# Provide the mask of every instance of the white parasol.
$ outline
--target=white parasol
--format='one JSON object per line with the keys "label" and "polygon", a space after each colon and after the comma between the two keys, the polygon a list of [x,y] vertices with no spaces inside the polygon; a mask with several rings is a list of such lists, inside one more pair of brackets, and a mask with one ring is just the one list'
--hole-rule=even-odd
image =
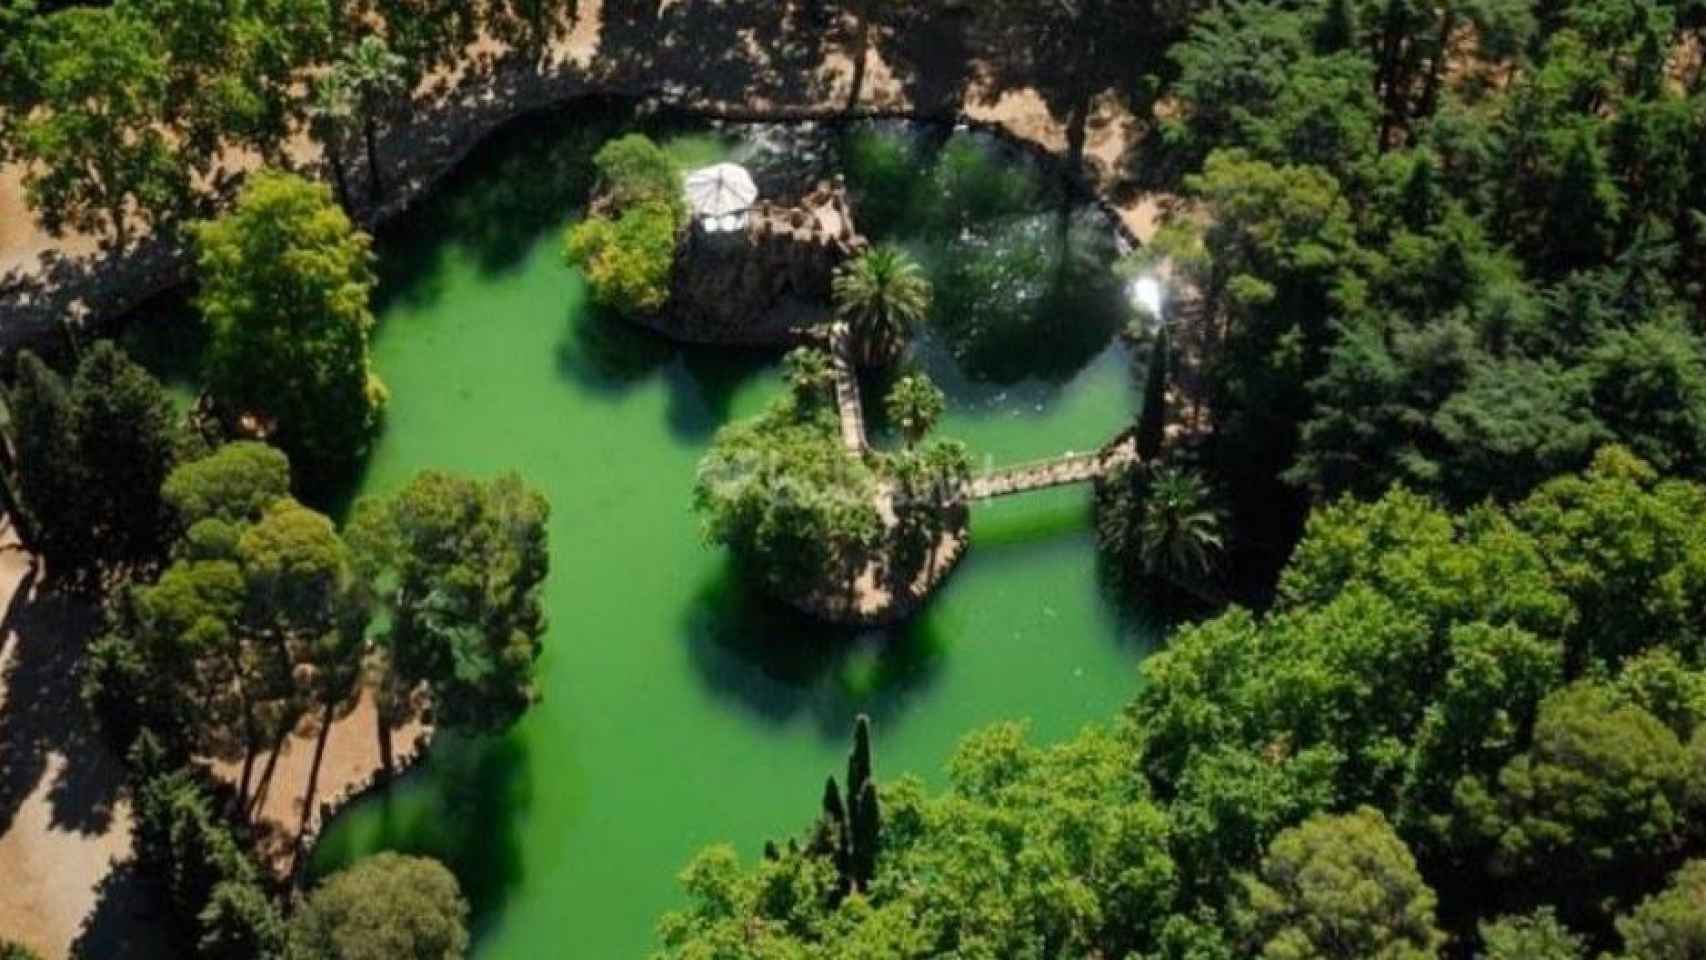
{"label": "white parasol", "polygon": [[695,171],[684,179],[684,192],[690,209],[708,231],[733,230],[744,225],[746,213],[757,199],[758,190],[750,175],[743,167],[728,163],[722,163]]}

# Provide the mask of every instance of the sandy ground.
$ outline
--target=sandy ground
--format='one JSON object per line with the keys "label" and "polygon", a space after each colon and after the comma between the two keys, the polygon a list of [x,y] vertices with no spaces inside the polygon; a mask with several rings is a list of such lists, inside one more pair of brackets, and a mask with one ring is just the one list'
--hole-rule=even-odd
{"label": "sandy ground", "polygon": [[62,699],[67,692],[64,679],[57,676],[68,659],[56,647],[75,642],[89,620],[86,611],[73,610],[36,595],[31,557],[18,549],[9,529],[0,545],[0,605],[7,613],[0,641],[0,799],[0,934],[22,941],[48,958],[63,957],[80,933],[114,864],[128,858],[130,843],[130,808],[119,794],[124,775],[118,760],[91,740],[86,718],[76,709],[43,710],[28,697]]}
{"label": "sandy ground", "polygon": [[[283,876],[289,870],[295,842],[302,827],[303,800],[307,787],[317,736],[312,721],[285,743],[269,780],[262,780],[268,758],[257,758],[254,817],[261,828],[263,854]],[[372,698],[365,691],[353,709],[333,722],[321,767],[309,827],[312,836],[322,828],[322,812],[339,809],[349,794],[367,787],[381,766]],[[407,766],[427,728],[417,723],[393,731],[394,760],[401,768]],[[235,784],[241,775],[241,763],[215,763],[215,774]]]}

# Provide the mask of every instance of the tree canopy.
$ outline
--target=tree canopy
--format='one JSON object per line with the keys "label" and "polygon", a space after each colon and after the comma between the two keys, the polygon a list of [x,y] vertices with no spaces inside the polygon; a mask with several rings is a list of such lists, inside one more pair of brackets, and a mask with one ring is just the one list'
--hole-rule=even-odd
{"label": "tree canopy", "polygon": [[464,960],[470,943],[467,927],[469,908],[453,875],[435,860],[380,852],[324,879],[289,922],[290,960],[392,960],[405,957],[420,960]]}
{"label": "tree canopy", "polygon": [[363,576],[372,583],[389,623],[376,641],[379,736],[390,768],[389,728],[406,717],[413,689],[423,684],[430,691],[436,723],[490,733],[506,728],[539,698],[534,675],[547,622],[540,595],[549,569],[548,540],[549,503],[512,473],[485,482],[438,471],[424,471],[393,496],[360,501],[348,532]]}
{"label": "tree canopy", "polygon": [[[870,468],[847,452],[841,441],[829,384],[818,377],[797,380],[801,394],[781,397],[757,417],[722,428],[699,465],[693,503],[700,516],[706,542],[726,546],[769,587],[786,592],[808,590],[839,581],[845,566],[864,559],[881,534],[881,523],[875,505],[876,480]],[[823,357],[797,353],[792,366],[801,371],[827,369]]]}
{"label": "tree canopy", "polygon": [[643,134],[631,134],[606,143],[593,158],[598,174],[598,202],[588,216],[568,229],[565,239],[565,258],[570,265],[584,271],[596,302],[629,315],[655,313],[669,298],[678,241],[688,219],[680,172],[667,154]]}
{"label": "tree canopy", "polygon": [[200,288],[197,303],[211,330],[206,365],[209,390],[233,416],[250,415],[277,426],[274,437],[299,471],[344,471],[365,452],[385,404],[386,391],[370,367],[367,342],[374,321],[368,303],[374,283],[370,237],[356,229],[325,187],[288,174],[262,172],[249,177],[231,213],[196,227]]}
{"label": "tree canopy", "polygon": [[26,350],[18,356],[17,377],[9,398],[17,447],[18,495],[39,549],[55,575],[77,584],[106,573],[151,565],[170,539],[173,522],[161,498],[162,482],[192,445],[161,384],[108,340],[95,343],[82,358],[70,383]]}

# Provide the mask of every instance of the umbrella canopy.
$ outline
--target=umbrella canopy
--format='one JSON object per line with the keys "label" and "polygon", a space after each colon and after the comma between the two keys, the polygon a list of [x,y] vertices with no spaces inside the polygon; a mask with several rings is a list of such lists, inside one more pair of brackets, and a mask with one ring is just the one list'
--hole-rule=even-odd
{"label": "umbrella canopy", "polygon": [[695,171],[686,177],[684,183],[686,200],[694,215],[712,226],[740,219],[738,215],[745,213],[757,199],[758,190],[751,176],[743,167],[728,163],[722,163]]}

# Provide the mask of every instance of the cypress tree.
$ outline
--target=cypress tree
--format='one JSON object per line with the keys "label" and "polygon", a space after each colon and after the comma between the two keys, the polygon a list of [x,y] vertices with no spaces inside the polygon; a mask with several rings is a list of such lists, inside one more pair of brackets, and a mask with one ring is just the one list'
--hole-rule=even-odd
{"label": "cypress tree", "polygon": [[85,353],[70,388],[71,424],[81,477],[86,481],[79,494],[85,512],[97,535],[97,559],[106,563],[129,564],[146,561],[163,553],[171,523],[159,492],[167,476],[177,464],[182,445],[178,419],[163,385],[109,340],[101,340]]}
{"label": "cypress tree", "polygon": [[848,821],[847,815],[835,777],[831,776],[826,779],[822,802],[824,816],[826,821],[834,826],[838,832],[845,832]]}
{"label": "cypress tree", "polygon": [[77,492],[81,485],[72,428],[72,408],[65,380],[27,349],[18,355],[15,382],[10,398],[18,461],[17,491],[37,541],[35,545],[55,575],[66,571],[84,551],[87,526]]}
{"label": "cypress tree", "polygon": [[1315,33],[1316,50],[1324,55],[1349,49],[1354,44],[1356,32],[1355,17],[1350,0],[1330,0]]}
{"label": "cypress tree", "polygon": [[1151,462],[1159,456],[1163,444],[1166,413],[1165,400],[1169,356],[1168,327],[1163,323],[1158,329],[1150,360],[1136,440],[1138,455],[1143,462]]}
{"label": "cypress tree", "polygon": [[880,810],[875,784],[867,780],[854,802],[849,863],[849,879],[852,889],[862,891],[868,889],[874,873],[878,836],[880,829]]}
{"label": "cypress tree", "polygon": [[871,760],[869,718],[861,713],[856,719],[854,731],[854,744],[849,756],[847,780],[847,796],[850,802],[855,802],[870,778]]}

